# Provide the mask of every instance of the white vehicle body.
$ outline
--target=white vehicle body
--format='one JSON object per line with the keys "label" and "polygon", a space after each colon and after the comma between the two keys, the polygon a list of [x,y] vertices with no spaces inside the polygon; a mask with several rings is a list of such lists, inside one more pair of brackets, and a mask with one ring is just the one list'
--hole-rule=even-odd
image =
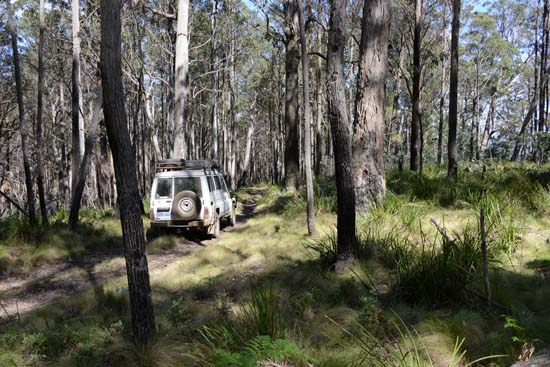
{"label": "white vehicle body", "polygon": [[[219,234],[220,219],[225,218],[234,226],[236,201],[229,189],[223,175],[208,161],[195,161],[171,160],[162,162],[169,162],[168,169],[157,166],[157,171],[151,189],[150,212],[151,227],[176,228],[190,228],[201,229],[215,237]],[[178,165],[172,162],[183,162]]]}

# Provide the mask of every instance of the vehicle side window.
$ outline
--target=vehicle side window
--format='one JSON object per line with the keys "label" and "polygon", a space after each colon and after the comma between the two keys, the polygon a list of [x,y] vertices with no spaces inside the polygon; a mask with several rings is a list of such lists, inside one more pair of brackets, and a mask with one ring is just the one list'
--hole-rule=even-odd
{"label": "vehicle side window", "polygon": [[223,191],[226,192],[228,191],[226,183],[223,177],[221,176],[219,176],[220,181],[222,188]]}
{"label": "vehicle side window", "polygon": [[215,186],[212,176],[207,176],[208,185],[209,189],[210,192],[215,191]]}
{"label": "vehicle side window", "polygon": [[231,186],[231,177],[227,174],[223,176],[223,180],[228,191]]}
{"label": "vehicle side window", "polygon": [[156,199],[163,198],[172,198],[172,179],[170,178],[161,178],[157,180],[157,184],[155,197]]}
{"label": "vehicle side window", "polygon": [[214,180],[216,184],[216,190],[218,190],[222,189],[222,186],[220,181],[219,176],[214,176]]}

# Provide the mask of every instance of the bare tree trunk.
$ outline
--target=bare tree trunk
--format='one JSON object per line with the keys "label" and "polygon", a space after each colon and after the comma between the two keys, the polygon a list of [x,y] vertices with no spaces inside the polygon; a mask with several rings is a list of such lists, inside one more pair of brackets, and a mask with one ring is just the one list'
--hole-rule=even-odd
{"label": "bare tree trunk", "polygon": [[458,70],[459,52],[458,48],[459,38],[460,20],[461,0],[453,0],[453,13],[451,37],[451,60],[449,102],[449,121],[448,144],[448,170],[447,174],[448,178],[453,180],[457,178],[458,173],[457,150],[456,134],[457,130],[458,94]]}
{"label": "bare tree trunk", "polygon": [[[442,57],[441,62],[441,86],[440,90],[439,113],[438,133],[437,156],[437,165],[440,166],[442,162],[443,148],[443,141],[444,119],[444,109],[446,94],[445,90],[446,72],[446,57]],[[445,3],[443,18],[444,46],[444,50],[446,51],[448,46],[447,29],[447,1]]]}
{"label": "bare tree trunk", "polygon": [[355,186],[356,207],[358,211],[366,211],[371,207],[379,203],[385,192],[384,135],[385,101],[385,92],[384,87],[387,68],[387,55],[391,4],[389,0],[364,0],[363,13],[357,88],[353,140],[353,162]]}
{"label": "bare tree trunk", "polygon": [[253,141],[254,125],[254,119],[251,119],[248,125],[246,141],[245,154],[241,174],[240,180],[241,185],[245,185],[248,182],[247,179],[249,175],[251,158],[252,146]]}
{"label": "bare tree trunk", "polygon": [[522,123],[521,128],[517,136],[512,155],[510,159],[512,161],[517,161],[520,152],[523,145],[522,141],[526,131],[527,127],[533,116],[536,111],[537,105],[537,100],[535,95],[532,100],[530,104],[529,109]]}
{"label": "bare tree trunk", "polygon": [[48,219],[46,207],[44,187],[43,166],[42,153],[43,155],[42,142],[43,107],[44,64],[44,34],[45,30],[44,13],[44,0],[40,0],[39,5],[39,38],[38,61],[38,75],[37,98],[37,111],[36,134],[37,158],[37,182],[42,223],[46,224],[48,223]]}
{"label": "bare tree trunk", "polygon": [[115,170],[118,188],[120,212],[124,244],[131,314],[134,337],[138,344],[146,344],[152,341],[155,333],[155,322],[145,244],[144,229],[141,217],[141,200],[139,195],[134,154],[127,127],[127,118],[124,104],[121,59],[121,0],[101,0],[100,4],[101,20],[101,62],[102,88],[104,99],[104,111],[105,123],[115,163]]}
{"label": "bare tree trunk", "polygon": [[71,190],[73,190],[78,176],[78,170],[84,154],[84,124],[82,112],[81,72],[80,62],[81,42],[79,33],[80,29],[79,12],[80,14],[79,0],[71,0],[72,18],[72,40],[73,44],[72,55],[72,137],[71,174],[72,179],[71,186]]}
{"label": "bare tree trunk", "polygon": [[218,150],[218,131],[217,108],[217,102],[218,74],[216,70],[217,66],[217,62],[216,49],[217,45],[216,38],[217,37],[216,20],[218,9],[218,0],[214,0],[212,3],[211,26],[211,47],[210,62],[211,94],[211,147],[211,156],[213,160],[218,161],[219,157]]}
{"label": "bare tree trunk", "polygon": [[338,208],[337,213],[337,248],[339,256],[343,258],[352,256],[356,249],[355,228],[355,197],[353,176],[351,138],[349,119],[346,101],[344,73],[343,69],[345,37],[345,2],[338,0],[330,0],[330,11],[327,56],[327,81],[328,115],[331,126],[335,163]]}
{"label": "bare tree trunk", "polygon": [[286,0],[284,2],[286,23],[285,28],[286,43],[285,66],[286,71],[285,94],[285,123],[287,131],[285,149],[285,185],[288,191],[296,192],[299,190],[300,182],[300,152],[298,100],[299,100],[299,80],[298,71],[300,63],[300,53],[298,45],[299,19],[298,14],[298,6],[296,0]]}
{"label": "bare tree trunk", "polygon": [[[325,150],[324,144],[322,123],[323,117],[323,91],[324,89],[322,85],[322,59],[318,56],[316,66],[316,129],[315,146],[316,150],[315,153],[315,176],[320,177],[322,173],[321,169],[322,165],[323,154]],[[320,26],[316,26],[316,33],[317,45],[320,49],[322,46],[322,30]],[[319,17],[323,10],[323,0],[318,0],[317,5],[317,16]]]}
{"label": "bare tree trunk", "polygon": [[25,118],[25,114],[23,90],[19,53],[17,41],[17,29],[14,22],[13,15],[13,11],[10,0],[6,0],[6,4],[8,16],[8,26],[10,34],[12,46],[14,71],[19,117],[19,125],[21,137],[21,146],[23,162],[23,166],[25,175],[25,183],[27,194],[27,201],[29,222],[32,227],[36,226],[37,223],[35,211],[34,195],[32,175],[30,166],[27,142],[28,133]]}
{"label": "bare tree trunk", "polygon": [[85,142],[85,151],[83,159],[79,168],[79,176],[76,181],[74,189],[72,193],[70,213],[69,214],[69,227],[74,230],[78,223],[79,212],[81,205],[81,201],[84,190],[92,155],[93,146],[95,145],[97,127],[101,119],[101,109],[103,101],[101,89],[99,90],[97,98],[93,103],[92,114],[88,136]]}
{"label": "bare tree trunk", "polygon": [[175,70],[175,84],[174,88],[175,92],[174,141],[174,145],[171,156],[174,158],[187,158],[187,146],[188,138],[186,128],[187,130],[189,87],[189,40],[188,36],[189,0],[178,0],[177,34],[176,43]]}
{"label": "bare tree trunk", "polygon": [[[540,67],[540,81],[546,79],[548,60],[548,49],[550,41],[550,33],[549,4],[549,0],[544,0],[542,23],[543,36],[542,41]],[[538,128],[538,132],[544,132],[546,121],[546,94],[547,86],[541,82],[539,92],[539,105]]]}
{"label": "bare tree trunk", "polygon": [[410,168],[413,172],[419,170],[421,165],[421,116],[420,105],[421,83],[421,48],[422,26],[422,14],[423,0],[415,0],[415,24],[413,46],[413,84],[412,107],[411,135],[410,148]]}
{"label": "bare tree trunk", "polygon": [[306,183],[307,211],[307,221],[308,233],[311,237],[315,232],[314,223],[314,202],[313,179],[311,150],[312,146],[311,131],[311,111],[310,104],[309,81],[309,73],[307,52],[305,26],[302,1],[298,0],[298,9],[300,28],[301,49],[303,82],[304,116],[304,156]]}

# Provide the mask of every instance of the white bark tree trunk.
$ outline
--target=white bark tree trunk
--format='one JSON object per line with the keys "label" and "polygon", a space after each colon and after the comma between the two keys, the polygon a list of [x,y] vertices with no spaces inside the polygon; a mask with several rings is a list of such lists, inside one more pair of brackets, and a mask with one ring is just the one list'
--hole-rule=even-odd
{"label": "white bark tree trunk", "polygon": [[174,146],[171,153],[172,158],[187,158],[187,125],[188,107],[187,107],[189,92],[189,46],[188,29],[189,7],[189,0],[178,0],[178,8],[176,45],[175,66],[175,84],[174,88],[175,94],[174,129]]}

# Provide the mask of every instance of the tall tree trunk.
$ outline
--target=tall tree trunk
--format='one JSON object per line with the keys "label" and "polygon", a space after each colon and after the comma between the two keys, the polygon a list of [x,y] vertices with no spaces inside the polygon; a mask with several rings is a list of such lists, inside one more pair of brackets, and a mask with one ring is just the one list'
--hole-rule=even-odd
{"label": "tall tree trunk", "polygon": [[26,115],[25,114],[23,90],[21,69],[17,38],[17,29],[14,22],[13,15],[13,11],[10,0],[6,0],[6,4],[8,16],[8,26],[10,34],[12,46],[14,73],[19,116],[19,126],[21,137],[21,146],[23,162],[23,166],[25,175],[25,183],[27,194],[27,202],[29,223],[33,228],[37,223],[35,209],[33,182],[29,158],[29,154],[27,144],[28,133],[25,119]]}
{"label": "tall tree trunk", "polygon": [[299,80],[298,71],[300,63],[300,53],[298,45],[299,22],[298,15],[298,8],[296,0],[285,0],[284,4],[286,21],[285,26],[286,45],[285,64],[286,75],[285,90],[285,119],[286,131],[285,154],[285,185],[287,189],[296,193],[300,185],[300,162],[299,115],[298,111],[299,91]]}
{"label": "tall tree trunk", "polygon": [[134,337],[138,344],[146,344],[153,340],[155,332],[155,322],[145,244],[144,229],[141,217],[141,201],[138,190],[135,159],[127,127],[127,119],[124,101],[121,60],[121,0],[101,0],[100,4],[101,20],[101,62],[102,88],[104,100],[104,117],[115,166],[116,182],[118,188],[120,212],[126,263],[131,314]]}
{"label": "tall tree trunk", "polygon": [[307,212],[306,220],[307,219],[308,234],[311,236],[315,233],[314,222],[314,202],[313,179],[311,150],[312,146],[311,131],[311,111],[310,104],[309,81],[309,74],[305,28],[305,23],[303,13],[303,5],[301,0],[298,0],[298,9],[300,28],[302,67],[303,92],[304,108],[304,158],[306,182]]}
{"label": "tall tree trunk", "polygon": [[537,100],[535,95],[532,100],[526,115],[523,121],[519,132],[517,136],[512,155],[510,159],[512,161],[517,161],[520,152],[523,145],[522,141],[526,130],[536,110],[537,106]]}
{"label": "tall tree trunk", "polygon": [[385,177],[384,154],[385,82],[387,67],[387,57],[391,4],[389,0],[364,0],[358,75],[353,138],[353,160],[355,187],[356,207],[358,211],[366,211],[371,207],[379,203],[385,192]]}
{"label": "tall tree trunk", "polygon": [[211,156],[213,160],[218,161],[218,131],[217,108],[217,102],[218,74],[216,70],[217,64],[216,48],[217,46],[216,21],[218,9],[218,0],[214,0],[212,3],[211,26],[211,39],[210,62],[211,97],[211,114],[210,118],[211,124]]}
{"label": "tall tree trunk", "polygon": [[356,248],[355,229],[355,198],[352,159],[351,136],[348,112],[346,102],[344,72],[343,68],[344,58],[345,33],[346,25],[345,2],[338,0],[330,0],[329,28],[327,54],[327,82],[328,116],[331,126],[335,163],[337,194],[337,251],[341,259],[352,256]]}
{"label": "tall tree trunk", "polygon": [[[439,111],[438,135],[437,154],[437,165],[440,166],[442,162],[443,148],[443,141],[444,119],[444,107],[446,95],[445,87],[446,77],[446,57],[441,57],[441,73]],[[446,51],[448,46],[447,29],[447,2],[445,2],[443,18],[444,45],[444,50]]]}
{"label": "tall tree trunk", "polygon": [[43,224],[48,224],[48,219],[46,207],[44,187],[43,164],[42,156],[43,152],[42,145],[43,104],[44,67],[44,39],[45,35],[44,8],[44,0],[40,0],[39,5],[39,38],[38,61],[38,75],[37,98],[37,113],[36,132],[37,160],[37,182],[39,198],[40,210]]}
{"label": "tall tree trunk", "polygon": [[82,112],[81,72],[80,59],[81,48],[79,12],[80,14],[79,0],[71,0],[72,18],[72,41],[73,43],[72,50],[72,136],[71,175],[72,179],[71,186],[71,190],[74,189],[78,175],[78,170],[84,154],[84,124]]}
{"label": "tall tree trunk", "polygon": [[449,121],[448,144],[448,170],[447,174],[448,178],[453,180],[457,178],[458,172],[456,132],[457,132],[458,108],[458,71],[459,52],[458,48],[459,38],[460,20],[461,0],[453,0],[453,14],[451,36],[451,62],[449,96]]}
{"label": "tall tree trunk", "polygon": [[174,126],[174,145],[171,156],[174,158],[187,158],[187,149],[188,137],[187,131],[189,87],[189,40],[188,36],[189,0],[178,0],[177,35],[176,39],[175,64],[175,87],[174,85],[175,97]]}
{"label": "tall tree trunk", "polygon": [[[323,91],[324,89],[322,83],[322,60],[319,56],[316,63],[316,88],[315,92],[316,96],[316,123],[315,152],[315,176],[320,177],[322,173],[321,169],[322,165],[323,154],[325,150],[323,136],[322,119],[323,121]],[[322,48],[322,28],[318,25],[316,28],[316,35],[317,47]],[[317,5],[317,16],[319,17],[323,10],[323,0],[318,0]]]}
{"label": "tall tree trunk", "polygon": [[[550,38],[550,33],[549,4],[549,0],[544,0],[542,23],[543,36],[542,41],[540,64],[540,81],[546,79],[548,60],[548,50]],[[540,82],[539,97],[539,105],[538,128],[538,132],[544,132],[546,121],[546,94],[547,86]]]}
{"label": "tall tree trunk", "polygon": [[422,26],[422,14],[423,0],[415,0],[415,24],[413,44],[413,84],[412,107],[411,135],[410,148],[410,169],[413,171],[420,169],[421,163],[421,126],[420,98],[421,90],[421,48]]}
{"label": "tall tree trunk", "polygon": [[85,186],[89,168],[91,162],[94,143],[95,145],[97,127],[101,119],[100,113],[103,101],[102,98],[102,92],[100,90],[96,99],[93,103],[92,110],[92,115],[89,129],[88,136],[85,142],[85,151],[83,159],[79,168],[79,174],[73,192],[72,190],[71,206],[69,216],[69,227],[74,230],[78,223],[79,212],[81,205],[81,201]]}

